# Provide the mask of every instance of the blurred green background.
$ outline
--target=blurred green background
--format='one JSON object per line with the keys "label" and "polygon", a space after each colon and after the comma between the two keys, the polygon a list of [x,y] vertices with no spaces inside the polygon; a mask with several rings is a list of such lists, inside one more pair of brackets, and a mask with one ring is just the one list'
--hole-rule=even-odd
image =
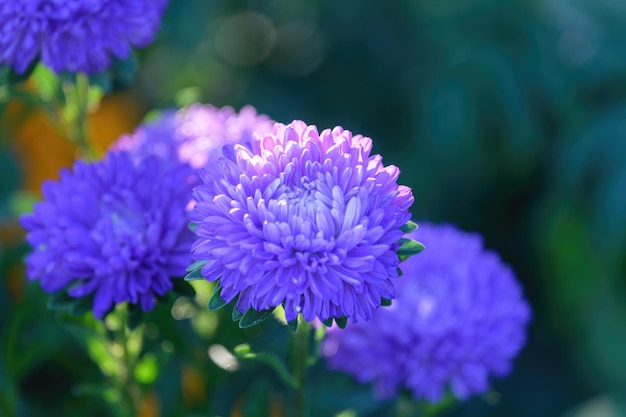
{"label": "blurred green background", "polygon": [[[139,66],[133,81],[119,80],[91,120],[92,136],[102,150],[122,132],[131,131],[148,110],[199,101],[238,108],[248,103],[281,123],[298,118],[322,128],[338,125],[373,138],[375,151],[402,169],[401,182],[414,188],[413,218],[454,224],[484,234],[487,247],[497,250],[516,271],[534,311],[528,341],[510,377],[493,383],[494,391],[451,410],[449,416],[582,417],[626,416],[626,3],[622,0],[341,0],[309,0],[239,1],[171,0],[156,44],[138,53]],[[107,416],[87,394],[88,384],[103,380],[102,372],[86,357],[78,338],[45,308],[45,298],[36,284],[26,283],[20,263],[26,251],[15,217],[44,178],[57,176],[58,167],[71,165],[75,149],[58,138],[42,118],[27,107],[4,104],[0,158],[0,390],[8,407],[17,407],[20,416]],[[279,415],[280,381],[263,365],[247,364],[242,370],[248,381],[220,368],[207,356],[208,347],[250,342],[284,350],[283,329],[271,324],[244,334],[219,314],[193,310],[183,297],[172,308],[162,307],[151,314],[161,372],[142,409],[142,416],[196,416],[231,415]],[[335,383],[318,384],[312,393],[320,404],[315,417],[350,408],[361,415],[382,416],[389,412],[370,398],[368,390],[338,376]],[[245,405],[259,398],[268,403],[262,410]]]}

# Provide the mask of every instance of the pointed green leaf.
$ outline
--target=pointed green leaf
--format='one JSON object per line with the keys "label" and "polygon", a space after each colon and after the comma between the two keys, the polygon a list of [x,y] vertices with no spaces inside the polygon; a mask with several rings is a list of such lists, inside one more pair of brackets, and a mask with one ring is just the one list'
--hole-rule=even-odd
{"label": "pointed green leaf", "polygon": [[188,225],[188,229],[192,231],[193,232],[195,232],[198,226],[198,224],[191,222],[189,222]]}
{"label": "pointed green leaf", "polygon": [[225,305],[228,303],[223,299],[222,298],[220,294],[221,292],[221,287],[219,283],[219,281],[216,285],[212,295],[208,303],[208,309],[213,311],[221,308]]}
{"label": "pointed green leaf", "polygon": [[236,305],[236,303],[234,303],[232,313],[232,320],[234,321],[238,321],[243,317],[244,313],[241,313],[238,309]]}
{"label": "pointed green leaf", "polygon": [[402,246],[398,249],[397,254],[399,257],[404,256],[409,256],[417,254],[424,250],[424,245],[414,240],[403,238],[401,240]]}
{"label": "pointed green leaf", "polygon": [[291,330],[291,331],[295,333],[297,331],[298,327],[298,320],[297,318],[288,322],[287,321],[287,325]]}
{"label": "pointed green leaf", "polygon": [[202,280],[206,278],[201,274],[201,268],[190,272],[186,275],[185,274],[184,281]]}
{"label": "pointed green leaf", "polygon": [[271,315],[274,309],[269,309],[265,310],[257,311],[252,308],[248,309],[239,322],[239,327],[243,329],[244,328],[248,328],[260,323],[266,319],[270,315]]}
{"label": "pointed green leaf", "polygon": [[47,302],[47,307],[50,309],[58,309],[69,308],[76,303],[77,299],[68,295],[66,291],[60,291],[50,294],[49,298]]}
{"label": "pointed green leaf", "polygon": [[345,316],[343,316],[339,318],[335,318],[335,321],[340,329],[344,329],[346,327],[347,323],[347,317]]}
{"label": "pointed green leaf", "polygon": [[392,303],[393,302],[389,299],[385,298],[381,298],[381,306],[386,307],[391,305]]}
{"label": "pointed green leaf", "polygon": [[[401,268],[397,268],[398,277],[399,277],[403,276],[403,272]],[[402,262],[405,259],[401,259]]]}
{"label": "pointed green leaf", "polygon": [[327,327],[332,327],[333,323],[333,319],[332,317],[328,319],[323,321],[323,324]]}
{"label": "pointed green leaf", "polygon": [[401,230],[405,233],[409,233],[417,229],[418,227],[419,226],[415,223],[411,221],[408,221],[406,224],[401,227]]}
{"label": "pointed green leaf", "polygon": [[208,263],[208,260],[197,260],[187,267],[186,270],[187,272],[191,272],[202,268],[204,265]]}
{"label": "pointed green leaf", "polygon": [[74,316],[80,316],[85,314],[93,309],[93,296],[77,298],[75,304],[74,302],[70,308],[70,314]]}

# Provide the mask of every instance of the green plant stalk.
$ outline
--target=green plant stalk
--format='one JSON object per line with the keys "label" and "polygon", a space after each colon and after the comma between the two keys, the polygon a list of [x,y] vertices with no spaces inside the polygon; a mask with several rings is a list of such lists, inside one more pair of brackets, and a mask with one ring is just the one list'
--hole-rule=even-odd
{"label": "green plant stalk", "polygon": [[[128,325],[128,310],[126,305],[119,308],[118,312],[120,316],[121,327],[114,334],[114,339],[113,343],[119,344],[122,349],[122,355],[118,363],[118,371],[115,385],[120,399],[121,411],[120,417],[135,417],[137,409],[137,402],[139,395],[139,388],[135,380],[135,369],[141,349],[141,344],[143,340],[143,325],[135,330],[138,334],[132,335]],[[132,349],[130,343],[133,336],[138,337],[139,345]]]}
{"label": "green plant stalk", "polygon": [[88,103],[89,97],[89,80],[87,75],[83,73],[76,73],[76,82],[74,87],[75,101],[77,108],[77,116],[75,122],[75,139],[87,159],[92,161],[94,158],[94,153],[89,140],[87,130]]}
{"label": "green plant stalk", "polygon": [[296,383],[294,401],[295,417],[306,417],[306,399],[305,390],[306,372],[309,365],[309,341],[311,330],[311,325],[300,317],[299,320],[298,330],[295,334],[293,358],[293,372]]}

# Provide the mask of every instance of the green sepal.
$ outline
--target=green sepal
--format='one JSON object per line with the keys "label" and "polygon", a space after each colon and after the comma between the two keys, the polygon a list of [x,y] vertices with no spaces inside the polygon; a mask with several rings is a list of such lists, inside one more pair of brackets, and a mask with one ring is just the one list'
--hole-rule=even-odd
{"label": "green sepal", "polygon": [[233,304],[232,316],[232,320],[235,321],[239,321],[244,315],[244,313],[241,313],[238,309],[235,302],[234,306]]}
{"label": "green sepal", "polygon": [[401,238],[400,241],[402,244],[400,248],[398,249],[397,254],[400,257],[407,256],[411,256],[419,253],[425,249],[424,245],[416,241],[411,239]]}
{"label": "green sepal", "polygon": [[[403,276],[403,272],[401,268],[398,267],[397,269],[398,277],[399,277]],[[405,259],[401,259],[402,262]]]}
{"label": "green sepal", "polygon": [[173,292],[183,296],[191,297],[195,297],[196,293],[195,289],[190,285],[187,281],[179,279],[172,279],[173,287]]}
{"label": "green sepal", "polygon": [[333,323],[333,318],[331,318],[333,317],[329,318],[323,321],[323,324],[327,327],[332,327]]}
{"label": "green sepal", "polygon": [[298,320],[297,318],[293,320],[287,322],[287,325],[293,333],[296,333],[298,328]]}
{"label": "green sepal", "polygon": [[267,317],[271,315],[274,309],[273,308],[265,310],[257,311],[251,308],[246,311],[246,312],[240,320],[239,323],[239,327],[243,329],[256,325],[264,321]]}
{"label": "green sepal", "polygon": [[190,272],[186,275],[185,274],[184,281],[202,280],[206,278],[201,274],[201,268],[195,270]]}
{"label": "green sepal", "polygon": [[339,318],[335,318],[335,321],[340,329],[344,329],[346,327],[347,323],[347,317],[345,316],[343,316]]}
{"label": "green sepal", "polygon": [[390,306],[392,303],[393,302],[389,299],[385,298],[381,298],[381,306],[386,307]]}
{"label": "green sepal", "polygon": [[201,269],[205,265],[210,261],[207,260],[198,260],[194,262],[186,268],[186,272],[190,272]]}
{"label": "green sepal", "polygon": [[222,298],[220,294],[221,292],[221,287],[219,283],[220,282],[218,282],[215,287],[211,297],[208,303],[208,309],[213,311],[221,308],[225,305],[228,303]]}
{"label": "green sepal", "polygon": [[58,291],[50,294],[47,303],[47,307],[50,309],[61,309],[70,308],[77,302],[77,298],[72,297],[68,295],[66,291]]}
{"label": "green sepal", "polygon": [[197,223],[189,222],[187,226],[190,231],[195,232],[198,226],[198,224]]}
{"label": "green sepal", "polygon": [[405,233],[409,233],[417,229],[418,227],[418,225],[412,221],[408,221],[406,224],[401,227],[401,230]]}

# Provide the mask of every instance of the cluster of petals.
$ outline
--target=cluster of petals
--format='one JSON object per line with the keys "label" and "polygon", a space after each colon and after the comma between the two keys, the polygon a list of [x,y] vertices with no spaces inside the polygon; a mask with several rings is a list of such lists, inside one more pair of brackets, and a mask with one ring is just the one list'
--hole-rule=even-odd
{"label": "cluster of petals", "polygon": [[426,245],[426,251],[400,264],[404,275],[394,281],[399,294],[391,306],[377,311],[368,323],[349,324],[344,330],[333,328],[327,334],[322,350],[330,367],[352,375],[361,382],[372,382],[379,398],[393,398],[401,390],[409,390],[417,400],[424,398],[432,402],[440,400],[448,388],[458,399],[464,399],[472,394],[484,392],[489,388],[489,376],[504,376],[510,372],[513,360],[526,342],[526,326],[530,317],[530,309],[510,268],[502,262],[496,253],[484,249],[480,235],[462,232],[449,225],[439,226],[420,222],[420,227],[413,236]]}
{"label": "cluster of petals", "polygon": [[8,65],[19,73],[24,73],[35,61],[40,61],[57,73],[64,71],[94,73],[102,72],[111,66],[114,58],[125,59],[130,55],[132,47],[144,47],[153,41],[160,24],[161,18],[168,0],[0,0],[0,65]]}
{"label": "cluster of petals", "polygon": [[253,106],[245,106],[238,113],[230,106],[220,108],[207,104],[196,104],[177,110],[166,110],[155,119],[141,125],[134,133],[123,136],[113,145],[113,149],[127,151],[138,157],[153,155],[166,159],[184,162],[197,169],[216,162],[222,156],[234,157],[233,145],[239,144],[251,146],[252,132],[267,133],[272,130],[274,123],[267,115],[258,114]]}
{"label": "cluster of petals", "polygon": [[151,310],[157,299],[173,288],[172,278],[182,278],[191,259],[190,252],[193,236],[187,227],[186,208],[192,187],[188,180],[190,167],[183,164],[172,164],[153,156],[136,162],[127,152],[109,153],[105,159],[92,163],[77,161],[72,170],[62,170],[59,181],[47,181],[43,186],[44,200],[35,204],[33,213],[21,217],[22,226],[27,230],[27,239],[33,250],[26,258],[27,274],[31,280],[40,280],[42,288],[48,292],[66,291],[70,297],[93,297],[93,311],[96,317],[103,318],[116,304],[126,302],[139,305],[143,310]]}
{"label": "cluster of petals", "polygon": [[398,275],[398,250],[403,233],[401,228],[410,218],[409,208],[413,200],[410,189],[397,183],[399,172],[396,166],[383,166],[381,155],[371,155],[372,140],[339,127],[322,131],[301,121],[295,121],[288,125],[277,123],[271,133],[254,135],[251,147],[235,146],[235,160],[223,158],[200,173],[204,183],[194,189],[193,198],[197,203],[191,215],[197,239],[192,248],[193,259],[207,261],[200,273],[211,281],[219,281],[221,296],[228,303],[236,298],[236,307],[242,314],[250,308],[261,312],[283,304],[287,320],[294,320],[300,312],[306,320],[348,317],[354,322],[369,319],[384,299],[396,297],[392,279]]}

